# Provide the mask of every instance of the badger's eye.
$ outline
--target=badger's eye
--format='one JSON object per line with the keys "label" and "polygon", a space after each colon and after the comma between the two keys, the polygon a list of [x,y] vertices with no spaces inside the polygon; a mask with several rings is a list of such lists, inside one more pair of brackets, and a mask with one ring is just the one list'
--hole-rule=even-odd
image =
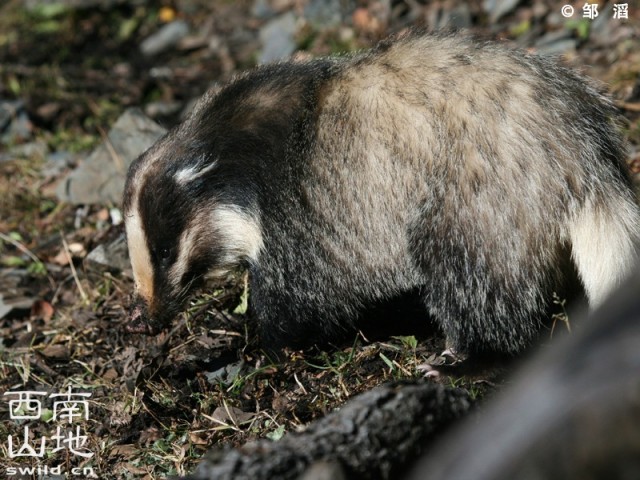
{"label": "badger's eye", "polygon": [[171,258],[172,254],[172,249],[170,248],[161,248],[157,250],[157,252],[156,257],[163,266],[166,266]]}

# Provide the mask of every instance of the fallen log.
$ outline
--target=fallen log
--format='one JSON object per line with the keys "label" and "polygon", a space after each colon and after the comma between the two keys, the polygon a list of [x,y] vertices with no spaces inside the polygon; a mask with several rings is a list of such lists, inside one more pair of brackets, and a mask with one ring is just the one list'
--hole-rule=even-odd
{"label": "fallen log", "polygon": [[422,446],[468,411],[472,403],[466,391],[425,382],[409,383],[398,382],[379,387],[353,398],[340,409],[313,423],[304,432],[290,433],[277,442],[260,440],[237,449],[223,448],[207,454],[194,473],[186,478],[190,480],[297,479],[304,474],[305,480],[318,480],[322,478],[339,479],[341,475],[350,479],[376,479],[397,478],[396,474],[418,455]]}

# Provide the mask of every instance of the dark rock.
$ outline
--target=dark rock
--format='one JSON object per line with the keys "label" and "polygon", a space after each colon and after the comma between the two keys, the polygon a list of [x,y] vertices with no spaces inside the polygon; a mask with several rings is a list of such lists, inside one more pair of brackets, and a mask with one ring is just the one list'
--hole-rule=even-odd
{"label": "dark rock", "polygon": [[0,319],[5,317],[13,313],[22,312],[28,312],[31,308],[37,299],[31,296],[26,289],[21,286],[23,282],[29,275],[26,269],[2,268],[0,271]]}

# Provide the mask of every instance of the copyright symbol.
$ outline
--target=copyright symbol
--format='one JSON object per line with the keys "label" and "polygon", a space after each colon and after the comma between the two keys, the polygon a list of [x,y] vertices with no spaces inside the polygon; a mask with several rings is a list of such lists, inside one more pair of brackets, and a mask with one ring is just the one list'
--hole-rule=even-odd
{"label": "copyright symbol", "polygon": [[561,10],[561,14],[566,18],[572,17],[574,13],[574,8],[570,5],[564,5]]}

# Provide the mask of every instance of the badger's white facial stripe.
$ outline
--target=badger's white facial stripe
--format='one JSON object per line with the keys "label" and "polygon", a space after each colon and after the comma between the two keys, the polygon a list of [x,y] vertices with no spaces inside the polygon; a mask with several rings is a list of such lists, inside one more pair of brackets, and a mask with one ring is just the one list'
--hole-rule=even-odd
{"label": "badger's white facial stripe", "polygon": [[133,209],[127,215],[125,221],[128,247],[136,286],[136,292],[149,303],[153,297],[153,268],[150,253],[147,246],[146,235],[140,217],[137,206],[137,197]]}
{"label": "badger's white facial stripe", "polygon": [[212,224],[215,230],[220,235],[224,251],[227,257],[223,260],[230,263],[234,263],[243,258],[257,261],[259,253],[263,246],[262,230],[259,219],[254,215],[236,206],[220,206],[214,210],[212,218]]}
{"label": "badger's white facial stripe", "polygon": [[176,260],[168,272],[168,277],[170,282],[177,291],[183,288],[182,282],[194,254],[199,247],[210,242],[210,238],[217,237],[216,246],[221,254],[220,263],[214,271],[208,272],[208,276],[216,277],[227,273],[228,268],[236,264],[242,259],[256,260],[263,245],[260,223],[254,215],[250,214],[235,206],[220,206],[215,208],[213,214],[208,210],[204,209],[196,213],[182,233],[178,243],[178,251]]}
{"label": "badger's white facial stripe", "polygon": [[174,180],[175,180],[177,184],[182,186],[187,184],[195,180],[215,168],[217,164],[217,161],[213,161],[208,165],[200,169],[198,166],[190,166],[180,170],[178,170],[174,176]]}
{"label": "badger's white facial stripe", "polygon": [[207,224],[201,219],[201,215],[195,215],[196,221],[192,221],[183,232],[177,245],[178,251],[176,260],[168,273],[168,279],[175,289],[180,289],[180,284],[183,277],[187,272],[194,250],[200,237],[205,234],[203,226]]}

